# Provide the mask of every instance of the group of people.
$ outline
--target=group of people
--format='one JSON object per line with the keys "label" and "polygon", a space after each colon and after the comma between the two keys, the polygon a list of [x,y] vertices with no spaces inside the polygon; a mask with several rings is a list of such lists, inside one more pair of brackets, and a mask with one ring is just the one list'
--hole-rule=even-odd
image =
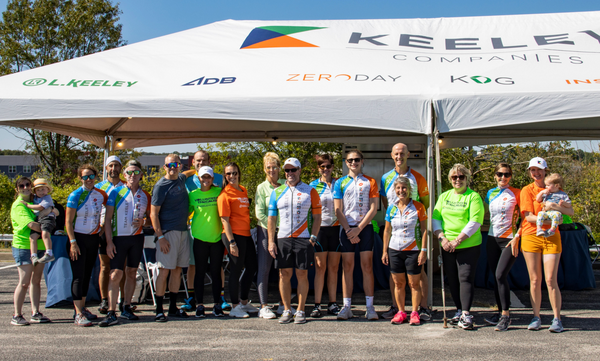
{"label": "group of people", "polygon": [[[308,184],[301,181],[302,165],[297,158],[288,158],[282,163],[276,153],[266,153],[263,160],[266,179],[256,189],[255,212],[258,223],[255,243],[251,235],[250,204],[247,190],[242,184],[242,170],[234,161],[225,165],[223,176],[213,172],[208,152],[200,151],[194,155],[195,170],[183,172],[179,155],[171,154],[165,158],[165,175],[155,185],[151,195],[139,187],[143,174],[142,165],[134,159],[123,165],[118,157],[112,156],[106,160],[107,179],[97,184],[98,172],[92,165],[82,165],[77,172],[83,185],[69,196],[66,211],[66,232],[70,241],[67,245],[73,276],[71,288],[75,310],[75,325],[90,326],[97,317],[84,306],[93,267],[99,253],[102,266],[100,283],[103,300],[99,310],[107,315],[98,325],[109,326],[118,324],[117,305],[123,319],[138,320],[131,305],[137,267],[142,257],[144,242],[143,227],[151,225],[155,233],[158,273],[155,284],[156,306],[155,322],[165,322],[169,317],[186,318],[191,310],[199,318],[205,317],[204,278],[207,271],[212,280],[213,316],[223,317],[228,308],[230,317],[246,318],[253,312],[266,319],[279,318],[280,323],[306,323],[305,309],[309,289],[308,268],[315,266],[314,289],[315,303],[308,317],[319,318],[326,312],[344,321],[353,317],[351,308],[355,254],[359,252],[366,303],[366,320],[380,319],[374,307],[373,249],[376,236],[372,224],[380,198],[386,210],[382,262],[390,268],[390,286],[393,305],[380,316],[396,324],[417,325],[432,318],[427,302],[428,280],[425,271],[428,244],[426,211],[429,205],[429,192],[424,177],[408,166],[409,149],[400,142],[392,148],[391,156],[396,166],[378,181],[362,173],[365,158],[358,148],[348,151],[345,156],[348,174],[338,179],[332,178],[334,159],[329,153],[317,156],[320,177]],[[469,187],[471,172],[460,163],[451,168],[448,176],[453,188],[438,197],[432,217],[433,235],[440,243],[444,269],[457,311],[451,321],[466,329],[473,329],[473,316],[469,313],[473,300],[475,272],[482,240],[481,229],[487,205],[491,224],[487,243],[488,261],[497,279],[496,297],[500,313],[485,320],[502,332],[510,325],[507,275],[521,248],[524,253],[531,279],[531,298],[534,314],[529,329],[536,330],[541,327],[540,318],[542,264],[555,317],[549,330],[561,333],[560,296],[556,278],[561,249],[560,234],[556,229],[562,214],[573,215],[569,198],[562,190],[562,178],[556,174],[546,177],[546,161],[535,157],[529,164],[529,173],[534,182],[520,191],[510,186],[511,166],[503,162],[496,167],[495,176],[498,186],[488,192],[485,201]],[[32,198],[32,181],[22,176],[16,183],[17,199],[10,210],[14,231],[13,254],[19,270],[19,284],[15,291],[15,314],[10,323],[21,326],[30,323],[22,315],[23,300],[29,287],[32,304],[31,322],[49,322],[39,311],[40,283],[44,257],[49,256],[42,218],[55,211],[52,205]],[[279,274],[279,307],[271,309],[268,297],[268,280],[273,261]],[[189,298],[181,309],[176,306],[183,268],[188,268]],[[229,256],[229,292],[231,307],[224,299],[223,255]],[[251,284],[256,278],[260,307],[253,306],[248,299]],[[343,270],[342,307],[338,306],[337,287],[340,262]],[[412,308],[410,315],[406,313],[405,290],[407,280],[411,290]],[[297,310],[291,304],[293,273],[297,278]],[[321,308],[326,273],[329,305]],[[162,307],[168,285],[169,305],[167,313]],[[47,191],[36,196],[43,200]],[[37,220],[32,210],[40,211]]]}

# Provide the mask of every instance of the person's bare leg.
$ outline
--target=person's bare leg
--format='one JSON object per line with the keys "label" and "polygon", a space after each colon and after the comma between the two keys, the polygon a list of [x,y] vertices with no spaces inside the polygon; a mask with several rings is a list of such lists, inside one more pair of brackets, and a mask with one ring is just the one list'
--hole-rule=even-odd
{"label": "person's bare leg", "polygon": [[195,272],[196,268],[195,265],[190,265],[188,266],[187,277],[187,286],[189,290],[195,289],[194,288]]}
{"label": "person's bare leg", "polygon": [[[324,285],[325,279],[325,275],[327,268],[327,262],[328,252],[320,252],[315,254],[315,266],[314,289],[314,298],[316,304],[320,304],[322,300],[322,296]],[[296,272],[297,277],[299,272]]]}
{"label": "person's bare leg", "polygon": [[429,284],[428,276],[425,272],[425,265],[426,264],[422,265],[422,269],[419,277],[420,283],[420,299],[419,303],[422,308],[427,309],[428,307],[428,294],[429,288],[428,290]]}
{"label": "person's bare leg", "polygon": [[391,294],[392,306],[396,308],[396,309],[400,309],[399,308],[396,297],[395,282],[394,282],[392,274],[390,273],[389,281],[389,285]]}
{"label": "person's bare leg", "polygon": [[176,267],[175,269],[171,271],[171,276],[169,282],[169,291],[171,292],[178,293],[180,288],[181,280],[181,276],[182,268],[180,267]]}
{"label": "person's bare leg", "polygon": [[124,293],[123,291],[124,299],[124,306],[130,305],[135,291],[137,268],[131,267],[126,267],[125,272],[125,276]]}
{"label": "person's bare leg", "polygon": [[39,312],[40,301],[41,293],[41,281],[43,274],[44,268],[44,264],[38,264],[33,270],[33,272],[29,289],[31,305],[32,310],[32,314]]}
{"label": "person's bare leg", "polygon": [[551,306],[553,310],[554,318],[560,319],[560,313],[562,305],[562,299],[560,290],[557,281],[557,275],[561,254],[547,254],[542,256],[544,267],[544,273],[548,291]]}
{"label": "person's bare leg", "polygon": [[280,277],[279,282],[279,286],[281,299],[284,306],[285,310],[291,310],[291,278],[293,273],[293,269],[289,268],[284,269],[280,269],[279,272]]}
{"label": "person's bare leg", "polygon": [[329,302],[337,302],[337,291],[338,277],[339,265],[341,257],[341,252],[328,252],[327,269],[327,283]]}
{"label": "person's bare leg", "polygon": [[14,296],[14,307],[15,315],[22,315],[22,309],[27,292],[30,285],[31,280],[33,271],[33,264],[25,264],[18,267],[19,281],[15,289]]}
{"label": "person's bare leg", "polygon": [[412,311],[418,312],[419,306],[421,302],[421,294],[422,296],[421,283],[422,279],[421,275],[424,272],[420,272],[422,273],[418,275],[407,275],[408,277],[409,285],[411,289]]}
{"label": "person's bare leg", "polygon": [[306,298],[307,298],[309,287],[309,283],[307,275],[309,271],[296,269],[296,277],[298,281],[297,291],[298,293],[298,311],[304,311],[305,309]]}
{"label": "person's bare leg", "polygon": [[167,280],[170,270],[168,269],[160,268],[158,274],[155,284],[155,288],[156,296],[160,297],[164,296],[165,292],[166,292]]}
{"label": "person's bare leg", "polygon": [[354,259],[355,256],[353,252],[349,252],[345,253],[342,253],[343,280],[343,298],[351,298],[353,291],[353,281]]}
{"label": "person's bare leg", "polygon": [[405,295],[406,277],[406,273],[392,273],[391,276],[394,282],[395,286],[395,297],[397,301],[397,306],[399,311],[405,312]]}
{"label": "person's bare leg", "polygon": [[116,311],[117,304],[118,300],[120,284],[123,277],[123,271],[118,269],[113,269],[110,273],[109,285],[108,286],[109,310],[110,311]]}
{"label": "person's bare leg", "polygon": [[366,296],[374,296],[374,285],[373,262],[373,251],[365,251],[360,253],[361,268],[363,275],[363,288]]}
{"label": "person's bare leg", "polygon": [[542,286],[542,253],[523,252],[527,267],[529,275],[530,281],[530,298],[532,306],[533,313],[535,317],[539,317],[542,298],[541,286]]}

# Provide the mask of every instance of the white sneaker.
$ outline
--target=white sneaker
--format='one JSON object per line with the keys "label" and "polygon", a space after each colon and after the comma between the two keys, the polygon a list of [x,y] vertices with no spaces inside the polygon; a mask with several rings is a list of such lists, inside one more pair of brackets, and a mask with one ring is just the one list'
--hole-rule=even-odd
{"label": "white sneaker", "polygon": [[368,320],[377,320],[379,319],[378,315],[375,310],[374,306],[369,306],[371,307],[367,307],[365,318]]}
{"label": "white sneaker", "polygon": [[259,311],[259,309],[253,306],[252,306],[250,302],[248,302],[248,303],[244,305],[245,304],[240,304],[243,310],[248,313],[258,313]]}
{"label": "white sneaker", "polygon": [[259,312],[259,316],[260,318],[269,319],[274,319],[277,317],[270,307],[262,307]]}
{"label": "white sneaker", "polygon": [[337,317],[338,320],[347,320],[353,317],[353,314],[350,307],[345,306],[344,305],[338,314]]}
{"label": "white sneaker", "polygon": [[246,312],[244,310],[241,304],[239,304],[229,312],[229,316],[231,317],[242,318],[247,318],[251,316]]}
{"label": "white sneaker", "polygon": [[[281,316],[284,312],[285,310],[285,306],[284,308],[283,304],[279,304],[279,305],[276,312],[277,314],[277,315]],[[291,308],[291,314],[294,315],[295,315],[296,311],[297,310],[292,307]]]}

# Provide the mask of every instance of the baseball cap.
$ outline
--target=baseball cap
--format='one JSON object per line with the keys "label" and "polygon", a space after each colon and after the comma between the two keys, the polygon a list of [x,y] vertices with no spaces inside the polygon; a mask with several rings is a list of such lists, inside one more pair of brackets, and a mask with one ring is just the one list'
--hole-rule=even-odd
{"label": "baseball cap", "polygon": [[109,164],[116,161],[117,162],[122,165],[122,163],[119,157],[114,155],[109,157],[108,157],[105,163],[105,167]]}
{"label": "baseball cap", "polygon": [[214,177],[214,173],[212,168],[208,166],[202,166],[197,172],[198,177],[201,177],[206,174],[211,175],[209,176]]}
{"label": "baseball cap", "polygon": [[539,157],[535,157],[530,160],[528,168],[535,167],[541,169],[545,169],[547,168],[547,164],[545,160],[543,158]]}
{"label": "baseball cap", "polygon": [[296,158],[287,158],[284,163],[284,167],[287,165],[291,165],[297,168],[301,168],[301,166],[300,161]]}

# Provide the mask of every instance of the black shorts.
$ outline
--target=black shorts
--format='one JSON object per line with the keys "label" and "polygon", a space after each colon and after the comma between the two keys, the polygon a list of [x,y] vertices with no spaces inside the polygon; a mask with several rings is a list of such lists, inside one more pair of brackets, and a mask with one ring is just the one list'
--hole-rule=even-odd
{"label": "black shorts", "polygon": [[107,255],[106,246],[107,248],[107,242],[105,237],[105,233],[102,231],[100,235],[100,240],[99,249],[98,251],[99,255]]}
{"label": "black shorts", "polygon": [[317,236],[317,241],[314,248],[316,253],[323,252],[341,252],[340,235],[340,225],[337,226],[321,227],[319,232]]}
{"label": "black shorts", "polygon": [[128,236],[117,236],[113,237],[113,241],[116,251],[114,258],[110,260],[110,269],[112,270],[116,269],[120,270],[124,270],[125,262],[127,267],[134,268],[138,267],[143,254],[144,240],[144,234]]}
{"label": "black shorts", "polygon": [[40,223],[41,230],[49,233],[52,234],[56,226],[56,218],[54,217],[50,217],[47,216],[40,219],[38,219],[38,223]]}
{"label": "black shorts", "polygon": [[393,249],[389,249],[388,252],[389,264],[391,273],[406,273],[410,275],[420,275],[423,266],[418,266],[418,258],[420,251],[398,251]]}
{"label": "black shorts", "polygon": [[279,269],[294,268],[301,270],[306,270],[314,265],[314,255],[315,251],[308,238],[279,238],[277,241],[277,255],[275,267]]}
{"label": "black shorts", "polygon": [[[345,253],[350,252],[355,252],[358,247],[360,252],[373,251],[374,243],[374,232],[372,224],[368,224],[359,234],[360,242],[356,244],[352,244],[349,240],[344,230],[340,227],[340,234],[341,252]],[[349,228],[357,228],[352,226]]]}

